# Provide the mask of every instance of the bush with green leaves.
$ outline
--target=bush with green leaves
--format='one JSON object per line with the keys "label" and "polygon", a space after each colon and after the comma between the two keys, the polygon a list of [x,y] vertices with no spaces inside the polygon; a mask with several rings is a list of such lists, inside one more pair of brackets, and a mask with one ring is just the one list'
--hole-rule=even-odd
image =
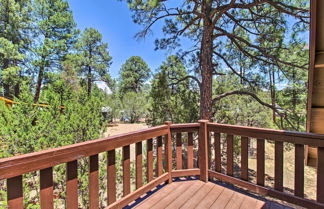
{"label": "bush with green leaves", "polygon": [[[18,102],[20,103],[9,107],[2,103],[0,105],[0,136],[1,143],[0,156],[1,158],[43,150],[86,141],[98,138],[103,130],[103,123],[101,111],[102,104],[98,97],[88,97],[87,92],[81,89],[79,92],[74,92],[70,99],[64,101],[64,109],[60,108],[60,96],[51,90],[46,90],[43,94],[50,106],[46,107],[32,106],[33,98],[27,88],[24,88],[21,94],[21,98]],[[81,160],[79,163],[79,168],[81,183],[79,188],[81,193],[87,189],[84,182],[88,164]],[[39,199],[37,195],[32,197],[28,195],[25,202],[27,208],[34,208]],[[37,188],[37,183],[33,180],[37,174],[36,172],[27,175],[25,183],[32,186],[29,188]],[[64,184],[65,178],[61,167],[59,171],[55,169],[56,173],[56,184]],[[86,205],[84,201],[81,201],[82,206]],[[32,194],[30,191],[28,194]]]}

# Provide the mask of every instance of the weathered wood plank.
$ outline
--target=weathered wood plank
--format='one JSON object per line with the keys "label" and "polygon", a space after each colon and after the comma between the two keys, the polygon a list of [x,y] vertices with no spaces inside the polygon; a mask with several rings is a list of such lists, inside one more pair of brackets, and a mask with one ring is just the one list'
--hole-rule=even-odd
{"label": "weathered wood plank", "polygon": [[124,196],[128,195],[131,191],[131,187],[130,180],[131,177],[130,172],[130,146],[128,145],[123,147],[123,196]]}
{"label": "weathered wood plank", "polygon": [[241,179],[246,180],[247,182],[248,178],[248,145],[249,141],[248,137],[241,137]]}
{"label": "weathered wood plank", "polygon": [[135,161],[136,167],[136,189],[140,188],[143,184],[143,179],[142,162],[142,142],[137,142],[139,143],[136,143],[135,151],[136,153],[136,157]]}
{"label": "weathered wood plank", "polygon": [[98,154],[96,155],[90,156],[89,161],[89,203],[90,209],[98,209],[99,207],[99,166],[98,159],[99,161]]}
{"label": "weathered wood plank", "polygon": [[169,179],[169,174],[167,173],[165,173],[158,177],[144,186],[133,192],[109,206],[105,209],[109,209],[122,208],[133,201],[140,197],[144,194],[148,192],[157,186],[161,184]]}
{"label": "weathered wood plank", "polygon": [[163,142],[162,140],[162,136],[158,136],[160,137],[157,137],[157,167],[156,167],[157,169],[156,174],[157,172],[157,176],[161,176],[163,172],[163,162],[162,147]]}
{"label": "weathered wood plank", "polygon": [[214,132],[214,139],[215,155],[215,171],[217,172],[221,172],[221,142],[220,133],[218,133]]}
{"label": "weathered wood plank", "polygon": [[[170,209],[179,208],[193,196],[204,184],[203,182],[199,181],[194,181],[190,183],[191,185],[189,188],[175,198],[171,203],[167,205],[166,209]],[[182,183],[186,183],[188,182],[184,182]],[[166,199],[165,197],[162,199]]]}
{"label": "weathered wood plank", "polygon": [[233,157],[234,151],[234,142],[233,135],[227,135],[227,156],[226,154],[227,158],[227,167],[226,174],[230,176],[233,176],[233,167],[234,161]]}
{"label": "weathered wood plank", "polygon": [[42,209],[50,209],[54,207],[53,202],[53,171],[52,167],[46,169],[40,170],[40,204]]}
{"label": "weathered wood plank", "polygon": [[324,147],[319,147],[318,150],[318,154],[317,171],[317,201],[321,203],[324,203]]}
{"label": "weathered wood plank", "polygon": [[230,201],[233,195],[235,194],[234,191],[226,188],[224,188],[224,190],[222,192],[210,208],[212,209],[215,208],[225,208],[226,206]]}
{"label": "weathered wood plank", "polygon": [[216,184],[215,184],[211,190],[198,204],[195,208],[204,209],[209,209],[212,205],[218,198],[220,194],[221,194],[224,189],[224,187],[220,186]]}
{"label": "weathered wood plank", "polygon": [[111,150],[131,144],[166,134],[168,130],[166,125],[155,127],[123,134],[107,137],[108,138],[99,139],[61,147],[42,151],[38,152],[0,159],[0,180],[9,178],[24,174],[32,171],[36,171],[50,167],[60,164],[65,163],[79,159],[81,157],[87,157],[103,152]]}
{"label": "weathered wood plank", "polygon": [[[211,167],[212,159],[212,147],[211,138],[211,134],[210,132],[207,132],[207,143],[208,159],[208,169],[212,168]],[[208,129],[206,130],[208,131]]]}
{"label": "weathered wood plank", "polygon": [[194,155],[193,150],[193,134],[194,133],[190,132],[188,134],[188,141],[187,156],[188,156],[187,159],[187,167],[188,169],[192,169],[193,167],[193,153]]}
{"label": "weathered wood plank", "polygon": [[191,198],[184,204],[179,208],[184,209],[192,209],[196,208],[196,207],[208,194],[213,188],[216,185],[210,182],[207,182],[201,187],[200,188],[195,194],[192,198]]}
{"label": "weathered wood plank", "polygon": [[149,183],[152,179],[153,181],[153,139],[149,139],[148,141],[147,139],[147,166],[146,164],[147,168],[147,180]]}
{"label": "weathered wood plank", "polygon": [[176,177],[193,176],[201,175],[200,174],[200,169],[194,168],[193,169],[189,169],[177,170],[172,171],[172,176],[173,178]]}
{"label": "weathered wood plank", "polygon": [[279,191],[283,191],[283,142],[279,141],[276,141],[275,144],[275,167],[274,165],[275,173],[275,179],[274,188]]}
{"label": "weathered wood plank", "polygon": [[295,145],[295,184],[294,193],[295,195],[300,197],[304,197],[304,145],[296,144]]}
{"label": "weathered wood plank", "polygon": [[108,151],[107,155],[107,182],[107,197],[108,205],[109,205],[113,204],[116,200],[116,162],[116,155],[115,150],[110,150],[112,151]]}
{"label": "weathered wood plank", "polygon": [[264,186],[265,176],[265,140],[263,139],[257,139],[257,184],[263,186]]}
{"label": "weathered wood plank", "polygon": [[150,207],[150,209],[163,209],[165,208],[170,204],[178,197],[190,188],[194,184],[178,184],[178,185],[170,194],[166,196],[162,199],[156,204]]}
{"label": "weathered wood plank", "polygon": [[177,170],[181,170],[182,168],[182,133],[176,133],[176,168]]}
{"label": "weathered wood plank", "polygon": [[19,176],[15,177],[7,179],[7,192],[8,208],[11,209],[23,209],[23,189],[22,180],[22,176]]}
{"label": "weathered wood plank", "polygon": [[316,147],[324,147],[324,134],[309,133],[292,131],[279,130],[260,128],[232,125],[213,123],[209,123],[208,126],[209,131],[211,131],[234,135],[249,137],[254,138],[261,138],[269,140],[287,142],[297,144],[301,144],[308,145]]}
{"label": "weathered wood plank", "polygon": [[173,190],[177,188],[178,184],[179,183],[175,182],[174,183],[166,185],[157,192],[154,193],[145,200],[139,204],[134,207],[134,209],[137,208],[141,209],[142,208],[149,208],[154,205],[158,203],[161,199],[170,194]]}
{"label": "weathered wood plank", "polygon": [[167,133],[164,137],[165,141],[165,151],[166,167],[166,171],[167,171],[169,176],[168,183],[171,183],[172,181],[172,139],[170,125],[171,127],[171,122],[167,122],[164,124],[166,124],[168,128],[168,132]]}
{"label": "weathered wood plank", "polygon": [[189,123],[185,124],[171,124],[170,129],[171,127],[171,131],[172,133],[185,132],[198,132],[199,128],[199,123]]}
{"label": "weathered wood plank", "polygon": [[251,192],[254,192],[262,195],[266,195],[269,196],[301,206],[307,208],[324,208],[324,204],[317,202],[316,201],[303,198],[289,194],[290,193],[283,192],[266,187],[260,186],[256,184],[246,181],[230,176],[220,173],[212,171],[209,171],[209,176],[230,184],[233,184],[238,186],[243,187]]}
{"label": "weathered wood plank", "polygon": [[199,151],[198,149],[199,155],[199,160],[200,176],[200,180],[206,182],[208,181],[208,139],[208,132],[207,128],[208,120],[199,120],[200,125],[199,132]]}
{"label": "weathered wood plank", "polygon": [[77,209],[78,207],[78,188],[77,169],[77,162],[76,160],[67,163],[67,167],[66,174],[67,172],[66,191],[66,207],[68,208]]}

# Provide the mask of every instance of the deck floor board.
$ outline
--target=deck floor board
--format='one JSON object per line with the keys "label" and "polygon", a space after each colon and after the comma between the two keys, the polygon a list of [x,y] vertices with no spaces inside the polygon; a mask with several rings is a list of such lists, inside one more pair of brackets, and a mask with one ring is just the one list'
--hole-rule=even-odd
{"label": "deck floor board", "polygon": [[190,181],[184,181],[174,182],[165,186],[161,189],[150,196],[149,196],[144,200],[133,208],[142,209],[150,208],[159,209],[175,209],[182,208],[189,209],[193,208],[200,209],[208,208],[227,209],[261,209],[266,203],[262,201],[236,191],[224,187],[220,185],[209,182],[206,183],[198,180],[192,180]]}

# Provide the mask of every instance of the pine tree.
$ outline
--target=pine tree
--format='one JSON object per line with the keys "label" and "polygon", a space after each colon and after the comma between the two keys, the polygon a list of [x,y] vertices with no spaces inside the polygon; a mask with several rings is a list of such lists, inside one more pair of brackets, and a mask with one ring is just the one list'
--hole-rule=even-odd
{"label": "pine tree", "polygon": [[20,90],[21,77],[23,73],[23,68],[22,64],[24,59],[26,59],[26,49],[27,51],[30,43],[30,36],[29,36],[31,25],[31,11],[30,0],[24,0],[20,1],[14,0],[2,0],[0,3],[0,82],[3,87],[3,93],[5,97],[9,98],[18,97]]}
{"label": "pine tree", "polygon": [[170,120],[175,123],[193,122],[198,119],[198,94],[199,96],[198,88],[195,83],[191,83],[187,80],[183,82],[175,83],[174,80],[176,78],[180,78],[188,76],[185,68],[179,57],[175,56],[169,56],[165,62],[159,67],[159,71],[155,75],[152,81],[152,87],[150,92],[151,102],[151,107],[149,110],[149,123],[154,125],[163,124],[164,121]]}
{"label": "pine tree", "polygon": [[137,93],[141,91],[143,87],[145,82],[149,79],[150,75],[150,69],[143,59],[141,57],[137,56],[133,56],[126,60],[126,61],[122,66],[120,72],[120,92],[122,95],[130,91],[134,92],[138,92]]}
{"label": "pine tree", "polygon": [[112,59],[108,51],[108,44],[102,41],[102,35],[95,29],[91,28],[87,28],[82,34],[80,39],[77,44],[78,53],[79,57],[80,73],[82,76],[86,77],[87,83],[87,90],[89,97],[91,94],[92,88],[94,81],[104,81],[109,84],[111,84],[112,80],[109,75],[109,68],[112,62],[111,61]]}
{"label": "pine tree", "polygon": [[36,28],[35,35],[37,38],[35,42],[34,53],[36,54],[36,58],[33,63],[34,66],[37,72],[35,74],[37,75],[36,88],[34,98],[35,103],[39,101],[42,86],[47,77],[49,72],[60,71],[62,68],[61,63],[69,52],[75,42],[77,31],[75,28],[76,25],[73,19],[72,11],[70,10],[68,2],[64,0],[35,0],[34,5],[34,12],[36,19]]}

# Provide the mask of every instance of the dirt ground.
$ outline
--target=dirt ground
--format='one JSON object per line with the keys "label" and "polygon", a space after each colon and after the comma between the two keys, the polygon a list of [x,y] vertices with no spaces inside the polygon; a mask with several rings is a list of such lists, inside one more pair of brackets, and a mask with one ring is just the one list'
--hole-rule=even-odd
{"label": "dirt ground", "polygon": [[128,124],[118,123],[120,124],[115,124],[118,126],[108,127],[108,129],[104,134],[105,138],[107,136],[111,136],[119,134],[126,133],[138,130],[147,128],[148,126],[144,123]]}
{"label": "dirt ground", "polygon": [[[148,128],[148,124],[147,126],[145,123],[127,124],[119,123],[112,127],[108,127],[107,131],[104,133],[104,137],[112,136],[120,134],[127,133],[134,131],[143,129]],[[131,144],[130,147],[130,160],[133,161],[135,160],[135,144]],[[121,152],[122,148],[118,148],[120,149],[116,149],[117,152]]]}

